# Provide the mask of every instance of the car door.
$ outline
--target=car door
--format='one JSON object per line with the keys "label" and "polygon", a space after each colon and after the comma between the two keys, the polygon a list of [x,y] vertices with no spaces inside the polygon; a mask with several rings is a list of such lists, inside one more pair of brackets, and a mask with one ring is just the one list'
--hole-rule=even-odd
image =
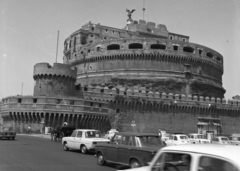
{"label": "car door", "polygon": [[75,149],[79,149],[80,151],[81,140],[82,142],[81,138],[82,139],[83,132],[82,131],[78,131],[76,137],[75,138],[75,142],[74,143]]}
{"label": "car door", "polygon": [[173,151],[169,152],[164,152],[160,153],[160,155],[155,157],[154,160],[151,164],[151,171],[187,171],[194,170],[192,169],[194,165],[193,162],[193,157],[190,153],[182,152],[176,152]]}
{"label": "car door", "polygon": [[114,162],[118,162],[118,152],[119,144],[121,144],[122,139],[122,135],[115,135],[112,140],[109,144],[107,149],[106,152],[105,156],[106,160]]}
{"label": "car door", "polygon": [[132,150],[133,140],[132,136],[127,135],[123,135],[122,137],[122,141],[119,145],[118,152],[118,161],[121,163],[129,164],[129,162],[130,154]]}
{"label": "car door", "polygon": [[67,137],[68,142],[67,140],[68,146],[69,148],[74,149],[75,149],[75,144],[74,146],[76,135],[77,135],[77,131],[73,131],[72,135],[70,136],[72,137]]}

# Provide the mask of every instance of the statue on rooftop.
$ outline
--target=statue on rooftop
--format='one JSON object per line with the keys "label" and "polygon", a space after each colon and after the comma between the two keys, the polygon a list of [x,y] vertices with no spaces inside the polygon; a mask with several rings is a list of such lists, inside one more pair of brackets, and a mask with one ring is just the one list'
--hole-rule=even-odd
{"label": "statue on rooftop", "polygon": [[126,9],[126,10],[128,13],[128,17],[127,21],[133,21],[131,17],[132,13],[136,10],[134,9],[130,11],[129,9]]}

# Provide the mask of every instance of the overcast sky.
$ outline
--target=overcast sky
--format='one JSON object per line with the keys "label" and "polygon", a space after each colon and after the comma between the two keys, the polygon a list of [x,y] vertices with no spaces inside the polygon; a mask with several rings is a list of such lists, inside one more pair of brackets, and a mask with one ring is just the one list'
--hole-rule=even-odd
{"label": "overcast sky", "polygon": [[[33,89],[34,85],[33,76],[33,67],[36,63],[47,62],[53,65],[56,59],[57,33],[59,29],[60,32],[58,54],[57,62],[63,63],[63,45],[65,38],[75,31],[81,28],[81,26],[89,21],[112,27],[123,28],[126,24],[127,17],[126,8],[131,9],[136,9],[132,16],[135,21],[143,18],[142,7],[143,9],[143,0],[0,0],[0,80],[0,98],[14,95],[21,94],[22,83],[23,87],[22,95],[33,95]],[[240,31],[240,0],[145,0],[145,20],[154,22],[158,24],[165,24],[170,32],[186,35],[190,37],[190,42],[207,46],[217,51],[223,55],[224,59],[224,65],[223,86],[226,90],[225,98],[228,99],[235,95],[240,95]]]}

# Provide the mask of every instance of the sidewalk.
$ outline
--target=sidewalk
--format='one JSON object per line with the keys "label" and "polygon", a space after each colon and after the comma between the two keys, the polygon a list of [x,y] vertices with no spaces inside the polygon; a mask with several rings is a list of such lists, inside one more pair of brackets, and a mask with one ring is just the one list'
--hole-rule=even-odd
{"label": "sidewalk", "polygon": [[50,139],[50,137],[51,139],[50,134],[29,134],[31,135],[27,134],[25,134],[21,133],[23,134],[18,134],[15,136],[31,136],[41,138],[46,138]]}

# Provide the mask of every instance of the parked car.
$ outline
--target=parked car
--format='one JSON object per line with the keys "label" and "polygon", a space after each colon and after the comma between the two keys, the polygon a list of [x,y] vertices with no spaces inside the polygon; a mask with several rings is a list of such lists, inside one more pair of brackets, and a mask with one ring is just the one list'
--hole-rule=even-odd
{"label": "parked car", "polygon": [[69,137],[63,137],[62,140],[63,149],[67,152],[70,148],[71,149],[79,150],[84,154],[91,151],[95,151],[95,148],[97,144],[102,143],[106,143],[110,142],[110,140],[102,138],[101,139],[100,131],[92,129],[77,129],[73,131],[71,136]]}
{"label": "parked car", "polygon": [[131,168],[147,165],[147,164],[153,157],[158,150],[164,146],[159,135],[156,133],[146,133],[126,132],[117,132],[111,140],[111,142],[107,144],[97,144],[96,149],[97,161],[99,165],[103,165],[107,163],[105,162],[113,163],[130,166]]}
{"label": "parked car", "polygon": [[16,132],[12,130],[12,127],[0,127],[0,139],[6,138],[4,139],[10,139],[14,140],[16,136]]}
{"label": "parked car", "polygon": [[143,167],[135,169],[129,169],[124,171],[240,171],[240,160],[239,156],[240,152],[240,148],[235,146],[229,145],[224,145],[202,144],[188,144],[190,145],[175,146],[171,146],[160,149],[158,152],[149,164],[148,166]]}
{"label": "parked car", "polygon": [[167,146],[174,145],[190,144],[190,142],[188,136],[184,134],[180,134],[180,133],[178,134],[174,134],[170,135],[169,140],[168,138],[165,142]]}
{"label": "parked car", "polygon": [[212,142],[214,144],[230,144],[230,143],[229,139],[225,136],[215,136],[217,137],[213,137]]}
{"label": "parked car", "polygon": [[106,133],[108,134],[105,134],[104,138],[111,139],[115,134],[115,133],[119,132],[115,129],[111,129]]}
{"label": "parked car", "polygon": [[230,136],[229,139],[230,144],[235,145],[240,145],[240,136]]}
{"label": "parked car", "polygon": [[202,143],[206,144],[210,143],[210,140],[207,139],[206,135],[202,134],[193,133],[189,134],[188,135],[190,143],[195,144]]}

